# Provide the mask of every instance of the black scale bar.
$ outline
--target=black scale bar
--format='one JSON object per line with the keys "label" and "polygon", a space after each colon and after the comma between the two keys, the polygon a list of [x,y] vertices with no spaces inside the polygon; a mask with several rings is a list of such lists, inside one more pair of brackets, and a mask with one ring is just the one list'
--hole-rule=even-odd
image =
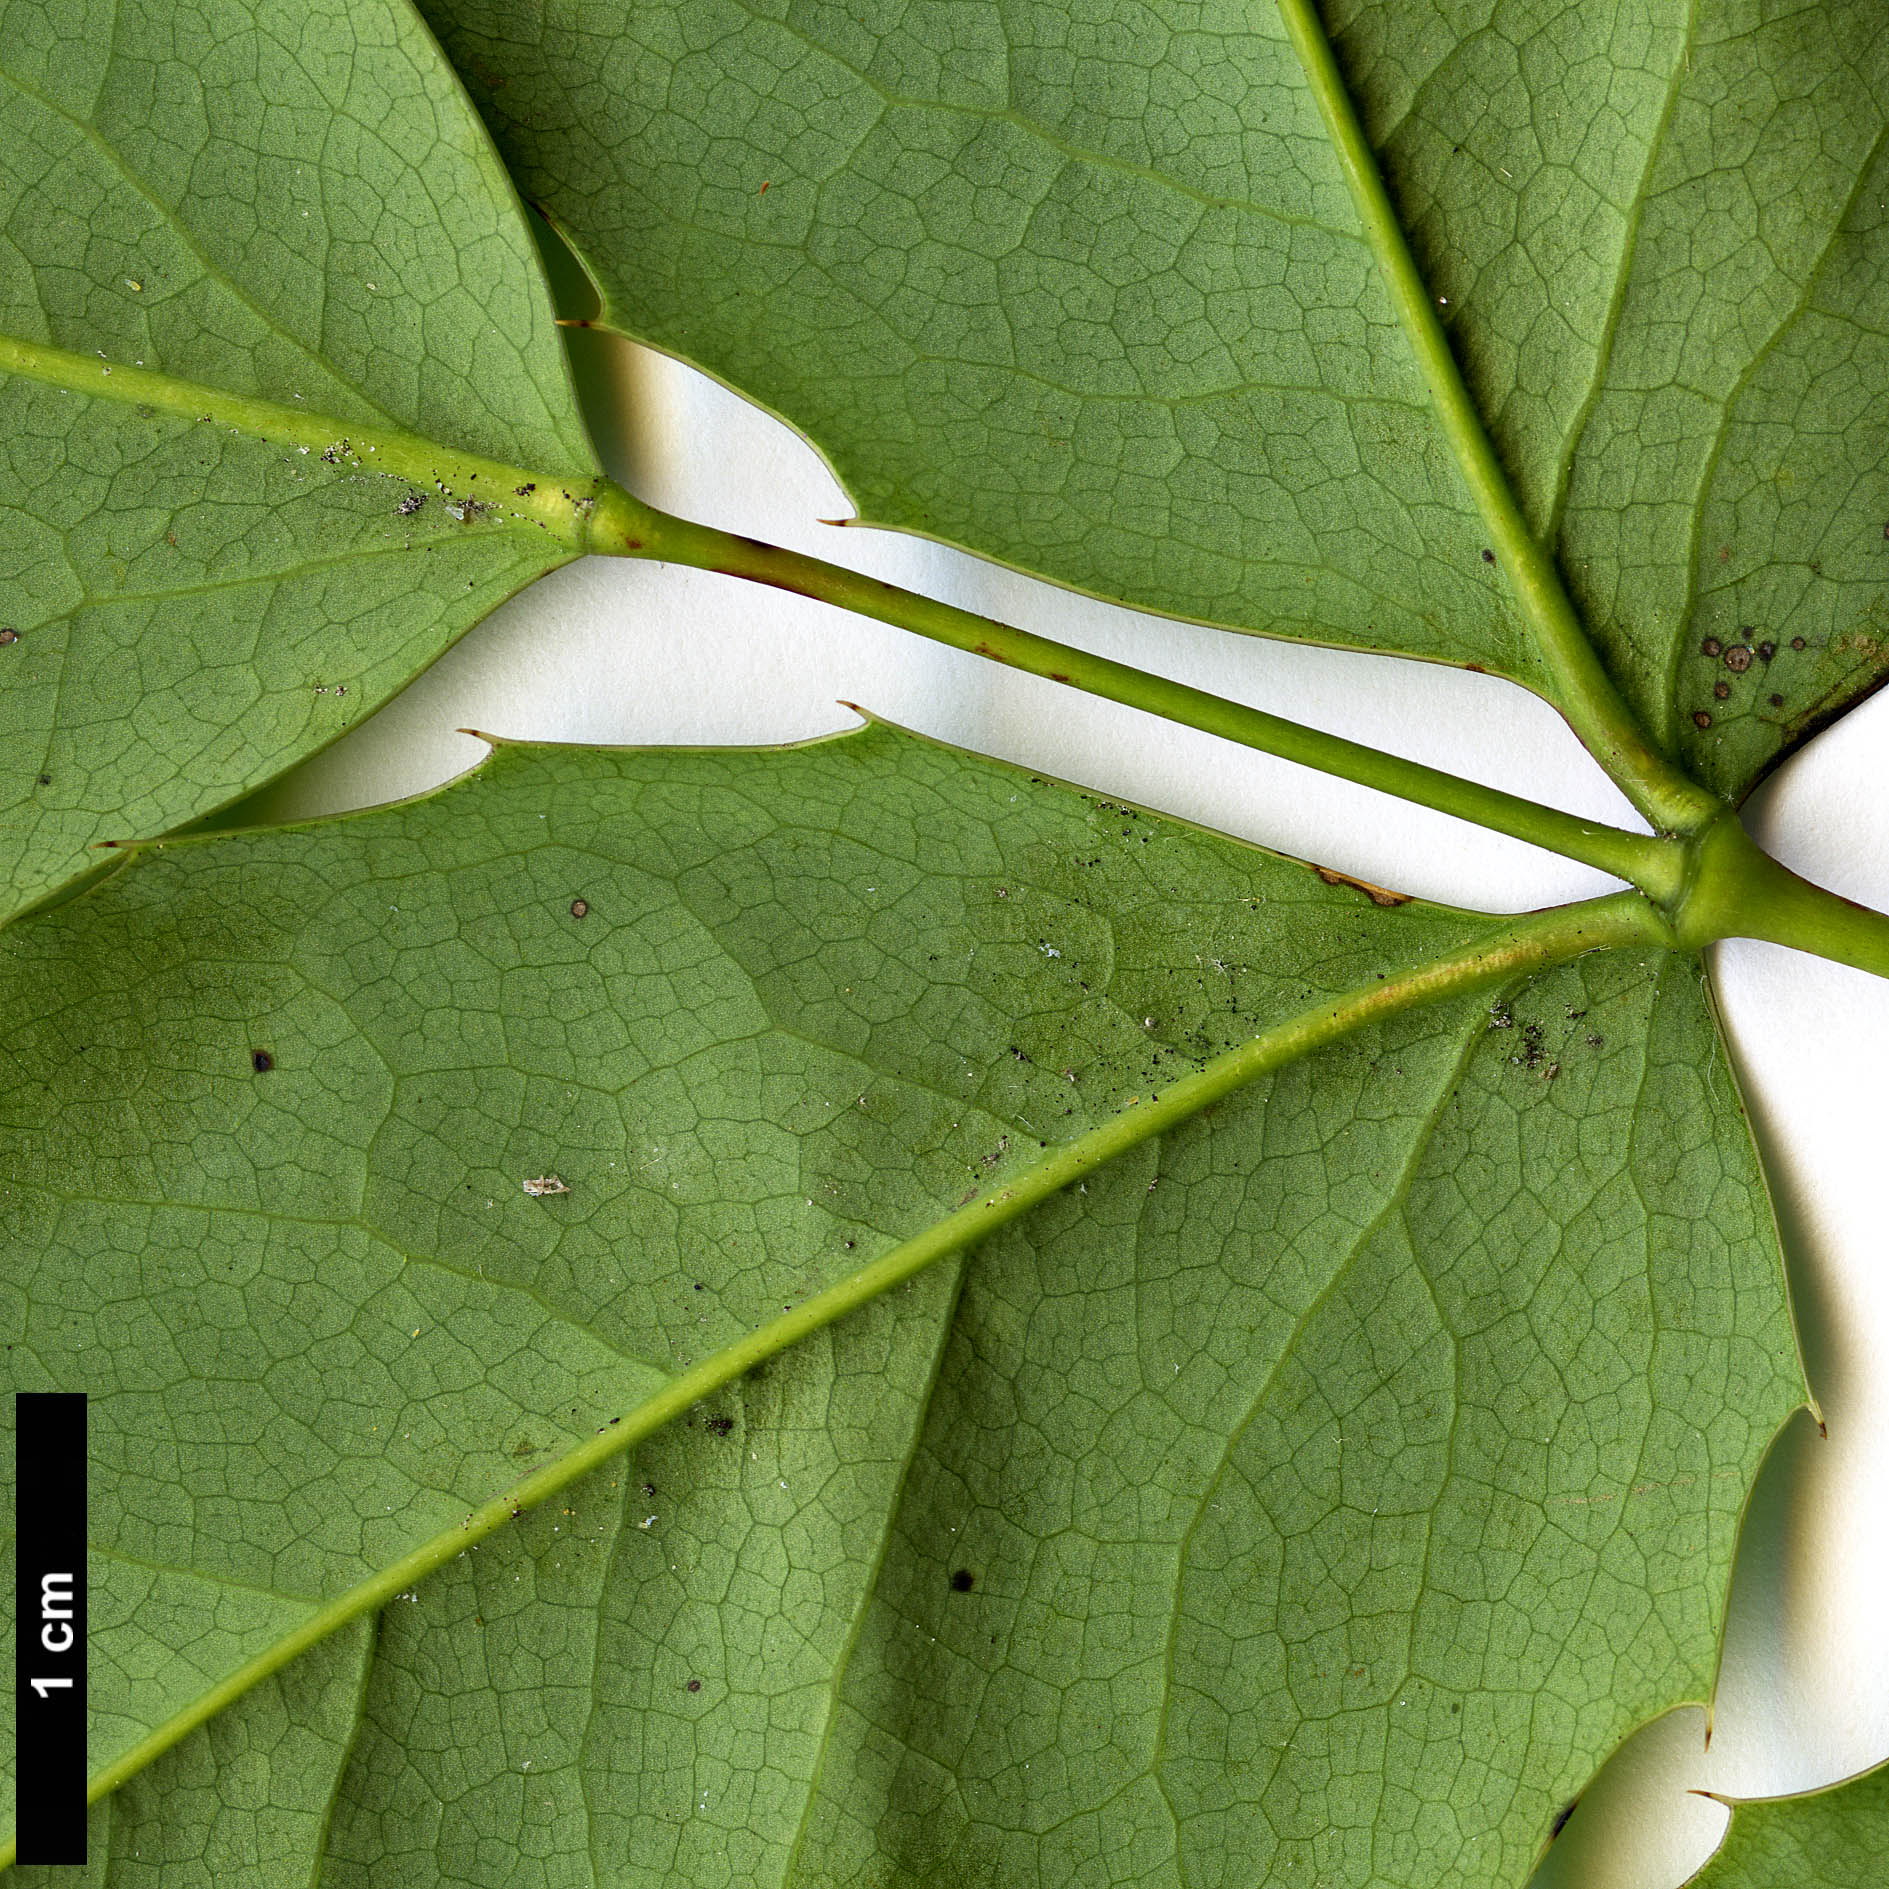
{"label": "black scale bar", "polygon": [[87,1396],[78,1392],[34,1392],[15,1395],[16,1703],[17,1860],[23,1864],[83,1865],[86,1859],[86,1440]]}

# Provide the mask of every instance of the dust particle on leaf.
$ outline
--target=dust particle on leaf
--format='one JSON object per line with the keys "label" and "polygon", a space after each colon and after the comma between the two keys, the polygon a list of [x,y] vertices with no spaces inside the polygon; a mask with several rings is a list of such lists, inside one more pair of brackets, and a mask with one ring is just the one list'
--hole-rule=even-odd
{"label": "dust particle on leaf", "polygon": [[557,1195],[568,1194],[572,1189],[555,1173],[524,1179],[520,1184],[525,1195],[539,1198]]}
{"label": "dust particle on leaf", "polygon": [[401,499],[396,509],[399,516],[409,517],[418,512],[426,502],[426,494],[413,490]]}
{"label": "dust particle on leaf", "polygon": [[272,1053],[268,1049],[258,1048],[251,1052],[252,1069],[258,1074],[271,1072],[275,1066],[275,1060]]}

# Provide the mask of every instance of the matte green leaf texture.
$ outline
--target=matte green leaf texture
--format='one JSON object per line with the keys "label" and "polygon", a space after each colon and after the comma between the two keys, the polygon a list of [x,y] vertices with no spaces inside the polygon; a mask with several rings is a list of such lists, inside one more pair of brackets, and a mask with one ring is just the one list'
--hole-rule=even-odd
{"label": "matte green leaf texture", "polygon": [[[491,520],[471,529],[430,488],[363,472],[333,447],[362,423],[567,477],[594,471],[533,246],[507,178],[437,47],[401,0],[214,0],[184,8],[155,0],[12,0],[0,9],[0,347],[0,621],[13,633],[0,648],[0,920],[95,864],[94,843],[167,831],[229,801],[332,738],[404,683],[504,597],[569,554],[542,534]],[[197,389],[293,408],[317,444],[298,447],[199,419]],[[124,393],[138,367],[161,377],[170,403]],[[74,391],[70,366],[47,349],[85,358],[91,388]]]}
{"label": "matte green leaf texture", "polygon": [[1732,1822],[1724,1844],[1694,1881],[1697,1889],[1780,1889],[1780,1885],[1803,1885],[1803,1889],[1875,1889],[1882,1879],[1884,1857],[1889,1854],[1889,1770],[1880,1769],[1810,1797],[1734,1803]]}
{"label": "matte green leaf texture", "polygon": [[[1558,1807],[1638,1719],[1708,1686],[1737,1515],[1761,1451],[1801,1392],[1767,1202],[1690,957],[1596,953],[1505,994],[1426,1007],[1278,1072],[750,1376],[265,1684],[167,1754],[97,1814],[113,1882],[194,1883],[264,1856],[280,1882],[721,1884],[1520,1883]],[[1366,894],[1251,848],[877,727],[794,751],[669,753],[510,748],[437,797],[320,826],[176,843],[0,938],[0,976],[19,997],[0,1043],[0,1306],[13,1383],[93,1388],[96,1756],[102,1764],[312,1611],[770,1314],[934,1219],[984,1183],[1279,1017],[1482,934],[1494,921]]]}
{"label": "matte green leaf texture", "polygon": [[[1085,589],[1250,629],[1429,655],[1540,682],[1447,456],[1303,79],[1270,5],[899,4],[422,0],[526,189],[564,228],[603,288],[607,321],[703,364],[808,430],[873,521],[930,532]],[[1889,22],[1876,0],[1783,9],[1748,0],[1702,8],[1525,1],[1462,10],[1371,0],[1328,9],[1339,53],[1458,354],[1527,513],[1562,563],[1619,683],[1655,738],[1730,795],[1885,672],[1889,223],[1884,220]]]}

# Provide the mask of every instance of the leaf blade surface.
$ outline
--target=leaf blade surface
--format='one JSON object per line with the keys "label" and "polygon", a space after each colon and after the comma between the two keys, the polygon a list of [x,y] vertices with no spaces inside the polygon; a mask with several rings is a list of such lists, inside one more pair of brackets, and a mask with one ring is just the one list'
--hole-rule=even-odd
{"label": "leaf blade surface", "polygon": [[1885,1773],[1880,1769],[1805,1797],[1734,1803],[1731,1826],[1724,1843],[1694,1881],[1703,1889],[1760,1889],[1783,1882],[1815,1883],[1821,1889],[1863,1889],[1878,1877],[1889,1836],[1889,1790],[1885,1790]]}
{"label": "leaf blade surface", "polygon": [[[1688,960],[1614,952],[1484,1001],[1416,1011],[1272,1077],[796,1351],[391,1604],[321,1843],[338,1881],[512,1868],[524,1854],[666,1881],[849,1882],[879,1872],[1081,1881],[1128,1855],[1156,1882],[1254,1847],[1303,1854],[1293,1799],[1369,1881],[1422,1882],[1446,1853],[1475,1880],[1517,1879],[1554,1806],[1638,1716],[1706,1683],[1744,1478],[1799,1389],[1764,1198]],[[599,1428],[728,1338],[1032,1153],[1269,1021],[1489,922],[1368,894],[1216,837],[876,728],[799,751],[678,755],[503,749],[482,773],[433,799],[316,828],[177,845],[0,944],[32,1016],[7,1041],[5,1171],[17,1382],[113,1369],[96,1581],[106,1614],[101,1763],[340,1590]],[[1517,1731],[1518,1701],[1547,1689],[1564,1710]],[[1397,1659],[1431,1690],[1406,1706]]]}
{"label": "leaf blade surface", "polygon": [[[1544,687],[1511,605],[1477,563],[1483,541],[1378,283],[1356,273],[1362,244],[1301,77],[1267,8],[1202,12],[1181,23],[1122,6],[1071,23],[1062,9],[642,8],[633,23],[583,0],[512,9],[476,0],[427,0],[426,9],[517,173],[588,262],[611,324],[703,365],[810,433],[871,521],[933,534],[1088,591],[1236,627],[1469,663]],[[1540,0],[1456,22],[1388,0],[1331,8],[1333,40],[1411,242],[1525,515],[1557,560],[1615,681],[1657,744],[1730,799],[1881,679],[1885,416],[1877,396],[1886,232],[1880,213],[1889,32],[1868,0],[1775,16],[1753,1],[1694,20],[1678,5],[1633,16]]]}
{"label": "leaf blade surface", "polygon": [[[10,879],[4,918],[97,865],[96,842],[140,837],[196,819],[324,744],[399,688],[498,602],[570,554],[535,531],[468,525],[446,508],[466,495],[363,472],[347,454],[348,429],[367,424],[438,442],[441,473],[463,452],[579,478],[595,472],[531,242],[504,174],[435,45],[402,5],[148,7],[137,0],[98,0],[81,8],[20,3],[6,8],[0,83],[7,241],[0,248],[0,329],[12,349],[0,395],[0,503],[6,551],[0,597],[0,852]],[[294,409],[323,434],[298,448],[132,398],[111,398],[138,370],[217,395]],[[49,348],[100,361],[95,392],[50,384],[15,358]]]}

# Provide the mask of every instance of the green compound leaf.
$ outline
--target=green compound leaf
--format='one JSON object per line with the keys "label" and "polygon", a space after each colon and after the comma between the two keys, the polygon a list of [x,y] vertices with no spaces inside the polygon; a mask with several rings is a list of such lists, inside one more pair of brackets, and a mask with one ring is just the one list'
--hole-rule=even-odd
{"label": "green compound leaf", "polygon": [[[97,864],[96,842],[152,835],[199,817],[322,746],[394,692],[504,597],[571,554],[534,521],[464,521],[464,493],[443,489],[467,454],[583,478],[594,471],[532,243],[505,175],[437,47],[401,0],[210,0],[183,9],[160,0],[13,0],[0,10],[0,800],[1,920]],[[377,475],[347,437],[365,427],[406,448],[403,479]]]}
{"label": "green compound leaf", "polygon": [[1889,1855],[1889,1770],[1881,1768],[1827,1790],[1803,1797],[1733,1804],[1733,1819],[1724,1844],[1694,1881],[1697,1889],[1780,1889],[1787,1884],[1807,1889],[1874,1889],[1882,1881],[1884,1857]]}
{"label": "green compound leaf", "polygon": [[[336,1635],[161,1756],[97,1813],[115,1882],[207,1880],[267,1853],[293,1883],[1225,1883],[1334,1877],[1349,1884],[1520,1883],[1558,1808],[1631,1725],[1708,1684],[1742,1492],[1800,1387],[1767,1202],[1691,958],[1595,953],[1504,993],[1422,1007],[1282,1069],[728,1387],[391,1601],[372,1636]],[[96,1763],[103,1766],[313,1613],[755,1326],[1068,1137],[1276,1020],[1493,928],[875,726],[795,751],[664,753],[510,748],[437,797],[321,826],[181,843],[0,937],[0,975],[19,998],[0,1044],[0,1310],[11,1383],[92,1388]]]}
{"label": "green compound leaf", "polygon": [[[1300,70],[1268,5],[1165,11],[1136,7],[773,4],[422,0],[528,194],[545,205],[598,279],[607,322],[703,364],[809,431],[872,521],[933,533],[1078,587],[1236,626],[1472,663],[1540,684],[1358,229]],[[1463,24],[1400,0],[1328,9],[1340,55],[1464,369],[1530,519],[1557,555],[1618,682],[1654,736],[1720,791],[1737,796],[1790,745],[1876,684],[1887,662],[1889,222],[1889,20],[1872,0],[1781,10],[1750,1],[1636,10],[1524,0]]]}

